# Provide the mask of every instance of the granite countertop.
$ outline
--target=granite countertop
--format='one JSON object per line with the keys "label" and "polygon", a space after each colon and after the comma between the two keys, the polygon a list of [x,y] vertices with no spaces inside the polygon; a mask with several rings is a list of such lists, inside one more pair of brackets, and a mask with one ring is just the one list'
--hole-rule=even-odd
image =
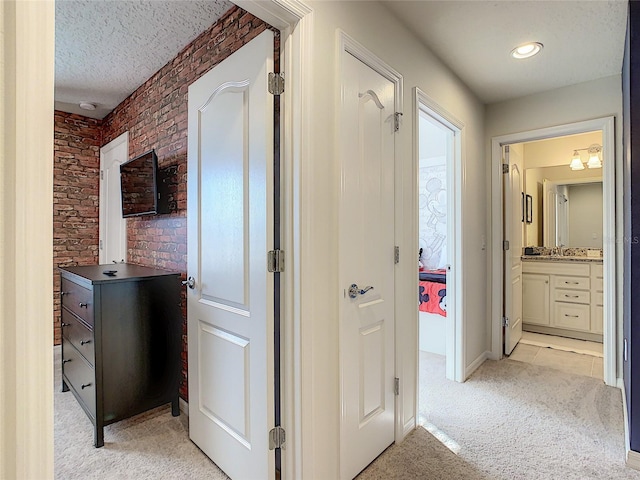
{"label": "granite countertop", "polygon": [[604,258],[600,257],[596,257],[578,256],[566,255],[562,256],[558,255],[524,255],[520,257],[524,261],[540,261],[563,262],[567,262],[571,263],[576,262],[585,262],[602,263]]}

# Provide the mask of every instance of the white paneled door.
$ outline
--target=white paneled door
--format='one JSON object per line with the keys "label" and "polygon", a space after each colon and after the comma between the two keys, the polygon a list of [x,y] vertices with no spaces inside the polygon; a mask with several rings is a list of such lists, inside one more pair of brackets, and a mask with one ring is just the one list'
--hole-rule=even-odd
{"label": "white paneled door", "polygon": [[395,84],[386,77],[348,52],[342,52],[342,69],[341,169],[342,177],[340,207],[340,279],[341,285],[340,338],[341,410],[340,467],[342,479],[352,479],[394,441],[394,354],[394,196]]}
{"label": "white paneled door", "polygon": [[127,131],[100,149],[100,193],[99,216],[99,264],[127,261],[127,242],[126,219],[122,217],[120,175],[120,165],[128,161],[128,133]]}
{"label": "white paneled door", "polygon": [[232,479],[267,479],[275,477],[274,454],[269,450],[268,433],[273,424],[274,406],[273,318],[274,314],[273,274],[267,272],[267,252],[273,248],[273,96],[268,93],[268,74],[272,67],[274,47],[273,32],[265,31],[188,87],[188,276],[193,279],[188,292],[189,431],[191,439]]}
{"label": "white paneled door", "polygon": [[504,163],[509,165],[509,172],[504,175],[504,228],[505,240],[509,242],[509,249],[504,251],[504,281],[505,285],[504,300],[504,310],[507,321],[504,330],[504,353],[509,356],[522,337],[522,263],[521,259],[523,240],[525,207],[523,193],[523,187],[522,170],[523,160],[516,149],[505,146]]}

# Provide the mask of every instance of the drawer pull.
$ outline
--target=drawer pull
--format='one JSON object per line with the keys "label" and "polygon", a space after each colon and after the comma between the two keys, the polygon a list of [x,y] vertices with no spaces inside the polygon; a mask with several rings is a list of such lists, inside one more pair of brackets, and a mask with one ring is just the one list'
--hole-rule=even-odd
{"label": "drawer pull", "polygon": [[81,340],[80,343],[82,345],[88,344],[91,343],[91,340]]}
{"label": "drawer pull", "polygon": [[568,298],[578,298],[581,296],[577,295],[571,295],[565,294],[565,297]]}
{"label": "drawer pull", "polygon": [[61,362],[64,364],[65,364],[72,361],[72,359],[65,359]]}
{"label": "drawer pull", "polygon": [[573,281],[574,282],[565,281],[564,283],[566,284],[579,285],[580,283],[581,282]]}
{"label": "drawer pull", "polygon": [[88,306],[88,304],[86,303],[81,303],[83,302],[79,303],[79,307],[82,308],[87,308]]}
{"label": "drawer pull", "polygon": [[68,294],[70,292],[67,292],[61,291],[60,294],[61,297]]}
{"label": "drawer pull", "polygon": [[86,383],[88,384],[83,384],[81,385],[81,389],[84,389],[91,386],[93,384],[91,383]]}
{"label": "drawer pull", "polygon": [[66,327],[71,325],[70,324],[62,322],[61,325],[62,327]]}
{"label": "drawer pull", "polygon": [[565,317],[575,318],[579,318],[579,315],[573,315],[565,314],[564,313]]}

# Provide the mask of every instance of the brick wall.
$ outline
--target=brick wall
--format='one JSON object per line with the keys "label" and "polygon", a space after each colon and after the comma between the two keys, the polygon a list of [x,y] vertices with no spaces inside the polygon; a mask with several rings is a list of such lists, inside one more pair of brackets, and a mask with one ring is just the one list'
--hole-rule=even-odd
{"label": "brick wall", "polygon": [[[267,28],[266,23],[237,7],[233,7],[216,23],[187,46],[171,61],[156,73],[103,120],[103,145],[129,130],[129,157],[132,158],[154,148],[158,156],[159,170],[170,179],[169,196],[172,213],[165,215],[135,217],[127,219],[128,251],[128,262],[181,272],[186,278],[187,262],[186,197],[187,191],[187,144],[188,86],[221,61]],[[182,307],[183,315],[183,338],[181,396],[187,400],[186,295],[183,291]]]}
{"label": "brick wall", "polygon": [[54,294],[54,344],[58,345],[61,341],[60,320],[60,275],[58,271],[59,266],[98,264],[99,202],[99,149],[102,144],[101,121],[77,115],[56,111],[54,115],[54,141],[53,234]]}

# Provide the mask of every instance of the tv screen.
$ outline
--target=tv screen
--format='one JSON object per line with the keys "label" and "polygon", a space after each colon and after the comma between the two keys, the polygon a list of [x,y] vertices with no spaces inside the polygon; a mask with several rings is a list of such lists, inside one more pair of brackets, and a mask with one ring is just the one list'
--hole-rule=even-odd
{"label": "tv screen", "polygon": [[122,203],[122,211],[123,217],[127,217],[158,213],[158,199],[157,178],[158,174],[157,159],[154,149],[120,165],[120,172]]}

